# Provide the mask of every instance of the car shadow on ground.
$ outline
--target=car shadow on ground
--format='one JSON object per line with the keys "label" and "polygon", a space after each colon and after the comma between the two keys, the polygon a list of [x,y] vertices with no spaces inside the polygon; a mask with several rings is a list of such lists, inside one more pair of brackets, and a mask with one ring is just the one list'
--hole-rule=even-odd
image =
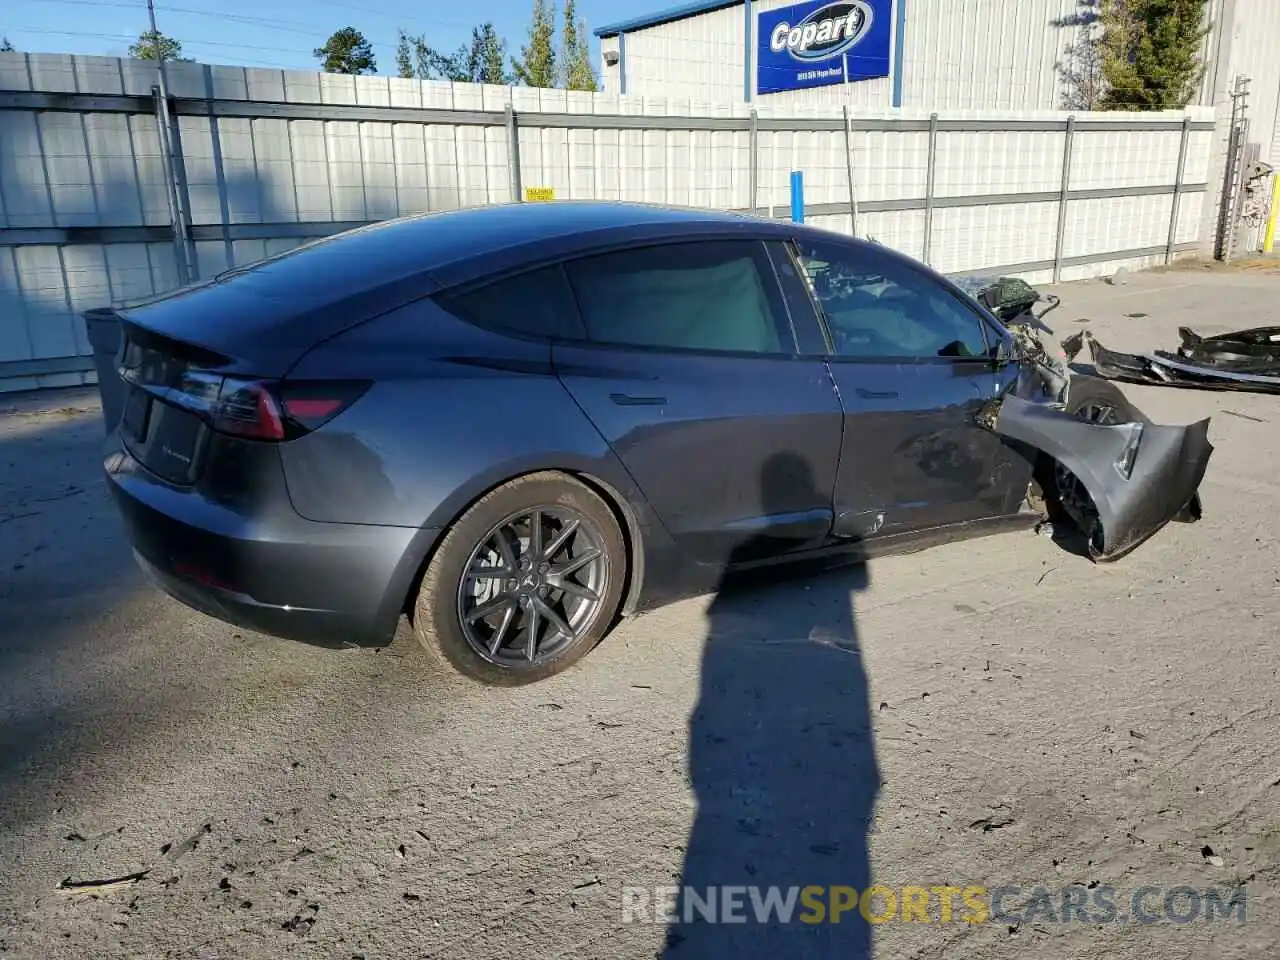
{"label": "car shadow on ground", "polygon": [[[709,629],[702,662],[700,696],[689,726],[689,770],[698,805],[675,901],[667,900],[667,958],[701,960],[822,956],[855,959],[871,956],[871,929],[858,910],[858,893],[871,883],[867,838],[880,781],[874,748],[869,697],[851,596],[868,585],[868,567],[856,565],[824,570],[761,571],[724,581],[709,609]],[[813,482],[807,463],[793,455],[780,455],[767,464],[761,479],[765,515],[778,500],[778,486]],[[743,556],[758,555],[759,542],[740,547]],[[839,919],[830,911],[834,896]]]}
{"label": "car shadow on ground", "polygon": [[[110,650],[104,649],[101,632],[135,602],[146,584],[119,532],[119,520],[103,482],[100,455],[104,426],[95,399],[83,390],[41,398],[19,397],[0,404],[0,609],[0,785],[12,799],[14,783],[66,753],[74,739],[71,732],[83,719],[83,729],[102,737],[111,709],[122,709],[109,689],[100,689],[86,671]],[[58,699],[61,691],[80,684],[95,695],[71,704]],[[8,825],[25,815],[16,800],[0,808],[0,823]]]}
{"label": "car shadow on ground", "polygon": [[79,395],[69,398],[62,407],[0,407],[0,560],[0,667],[13,655],[32,653],[48,656],[53,633],[75,605],[118,601],[133,587],[141,586],[142,578],[120,533],[119,519],[106,488],[102,472],[103,426],[96,406]]}

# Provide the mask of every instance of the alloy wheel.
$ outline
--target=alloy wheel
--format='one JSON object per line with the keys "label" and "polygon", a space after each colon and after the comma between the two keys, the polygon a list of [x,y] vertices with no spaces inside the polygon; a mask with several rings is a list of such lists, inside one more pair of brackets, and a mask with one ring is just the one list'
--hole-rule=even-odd
{"label": "alloy wheel", "polygon": [[503,666],[528,666],[553,659],[587,632],[599,617],[611,574],[602,534],[591,521],[569,507],[549,505],[521,510],[498,523],[480,540],[464,568],[457,595],[457,613],[467,642],[483,659]]}

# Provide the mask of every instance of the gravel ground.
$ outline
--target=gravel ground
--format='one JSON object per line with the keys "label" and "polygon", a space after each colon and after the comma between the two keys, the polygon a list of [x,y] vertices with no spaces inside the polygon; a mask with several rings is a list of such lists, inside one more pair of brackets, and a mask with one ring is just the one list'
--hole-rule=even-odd
{"label": "gravel ground", "polygon": [[[770,937],[751,926],[623,922],[623,888],[687,884],[951,886],[1019,887],[1000,903],[1011,915],[982,923],[942,922],[935,894],[931,922],[886,922],[873,928],[876,957],[1123,957],[1135,960],[1279,955],[1280,775],[1276,637],[1280,398],[1126,387],[1153,420],[1180,424],[1211,415],[1215,454],[1204,489],[1205,521],[1172,527],[1118,565],[1096,567],[1025,531],[681,603],[626,624],[569,674],[525,690],[485,690],[432,674],[406,630],[385,651],[324,651],[237,630],[190,612],[148,586],[135,568],[98,474],[101,425],[94,397],[83,392],[0,403],[0,955],[28,957],[588,958],[849,957],[867,929],[852,910],[840,925],[792,924]],[[1174,347],[1179,324],[1212,330],[1280,322],[1278,271],[1184,268],[1062,288],[1066,305],[1051,318],[1064,335],[1085,319],[1109,347]],[[1247,917],[1172,923],[1160,904],[1169,887],[1224,888],[1247,884]],[[1090,897],[1113,886],[1117,922],[1062,922],[1062,888]],[[1144,885],[1160,923],[1118,922]],[[129,878],[106,888],[63,888],[61,884]]]}

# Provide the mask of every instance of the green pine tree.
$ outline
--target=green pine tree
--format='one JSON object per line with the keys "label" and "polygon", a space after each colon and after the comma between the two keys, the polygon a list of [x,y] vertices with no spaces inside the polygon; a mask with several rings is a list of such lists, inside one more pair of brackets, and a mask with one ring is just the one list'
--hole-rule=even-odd
{"label": "green pine tree", "polygon": [[157,31],[146,30],[140,35],[138,41],[129,47],[128,53],[130,57],[137,59],[189,62],[190,58],[182,57],[182,43]]}
{"label": "green pine tree", "polygon": [[425,80],[442,80],[465,83],[471,79],[467,67],[468,49],[465,45],[451,54],[446,54],[427,43],[424,36],[410,37],[401,32],[396,55],[398,73],[401,77]]}
{"label": "green pine tree", "polygon": [[595,92],[599,89],[597,77],[592,64],[585,23],[576,16],[575,0],[565,0],[563,15],[564,21],[562,32],[562,51],[561,56],[563,75],[563,84],[568,90]]}
{"label": "green pine tree", "polygon": [[15,52],[15,49],[10,42],[7,37],[1,37],[0,38],[0,52]]}
{"label": "green pine tree", "polygon": [[446,54],[427,43],[424,36],[410,37],[403,30],[399,31],[396,58],[398,75],[405,78],[432,79],[500,85],[506,85],[514,81],[507,69],[506,41],[499,35],[491,21],[472,28],[471,40],[452,54]]}
{"label": "green pine tree", "polygon": [[371,45],[361,32],[352,27],[347,26],[333,33],[323,46],[315,49],[313,55],[321,61],[324,72],[328,73],[357,75],[376,73],[376,64]]}
{"label": "green pine tree", "polygon": [[499,36],[492,22],[487,22],[472,29],[472,39],[467,59],[467,68],[473,82],[498,85],[506,85],[512,82],[513,78],[506,68],[506,42]]}
{"label": "green pine tree", "polygon": [[459,47],[454,53],[446,54],[427,43],[424,36],[410,37],[402,30],[399,34],[396,58],[398,74],[402,77],[429,80],[437,79],[458,82],[486,83],[504,85],[511,81],[506,69],[506,42],[501,39],[492,23],[486,23],[473,29],[470,43]]}
{"label": "green pine tree", "polygon": [[1104,30],[1100,43],[1103,73],[1107,89],[1100,101],[1101,109],[1134,111],[1177,109],[1187,106],[1194,97],[1204,69],[1199,54],[1200,46],[1208,31],[1205,21],[1206,0],[1101,0],[1101,20]]}
{"label": "green pine tree", "polygon": [[529,44],[522,47],[520,60],[511,60],[516,79],[529,87],[549,88],[556,86],[556,55],[554,47],[555,21],[555,6],[548,8],[546,0],[535,0],[529,31]]}
{"label": "green pine tree", "polygon": [[416,77],[413,55],[413,40],[401,29],[398,33],[398,39],[396,55],[397,74],[400,78],[411,79]]}

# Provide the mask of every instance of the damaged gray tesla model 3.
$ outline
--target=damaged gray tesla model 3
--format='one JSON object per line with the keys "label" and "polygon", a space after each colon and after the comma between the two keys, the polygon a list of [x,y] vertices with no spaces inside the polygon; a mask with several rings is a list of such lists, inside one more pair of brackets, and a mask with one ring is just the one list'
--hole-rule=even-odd
{"label": "damaged gray tesla model 3", "polygon": [[802,226],[716,212],[601,202],[505,205],[395,220],[332,237],[158,298],[117,308],[124,335],[118,362],[129,396],[104,469],[139,561],[172,596],[205,613],[252,629],[321,644],[385,645],[404,615],[437,661],[484,683],[519,685],[556,674],[585,655],[622,616],[713,587],[729,572],[814,558],[855,559],[1018,527],[1066,512],[1098,561],[1118,558],[1173,521],[1199,518],[1198,490],[1211,453],[1205,422],[1181,428],[1150,424],[1111,383],[1072,374],[1018,316],[1002,321],[988,304],[918,263],[878,245]]}

